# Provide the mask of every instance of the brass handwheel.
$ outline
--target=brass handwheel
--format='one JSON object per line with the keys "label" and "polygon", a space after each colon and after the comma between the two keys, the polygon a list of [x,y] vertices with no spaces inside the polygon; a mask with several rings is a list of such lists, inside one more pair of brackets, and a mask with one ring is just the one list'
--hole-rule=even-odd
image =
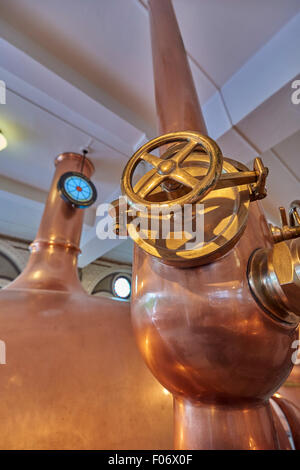
{"label": "brass handwheel", "polygon": [[[150,141],[140,148],[132,157],[127,164],[124,170],[121,182],[122,191],[128,198],[131,205],[139,210],[155,208],[161,211],[179,208],[186,204],[194,203],[204,198],[209,192],[215,188],[222,171],[223,159],[222,153],[215,141],[196,132],[187,131],[183,132],[176,132],[164,135]],[[172,180],[192,189],[188,193],[176,199],[160,202],[152,202],[146,199],[151,192],[167,179]],[[181,166],[184,161],[197,147],[203,149],[210,159],[210,165],[207,173],[200,181],[189,173],[186,169]],[[171,158],[165,159],[152,155],[150,152],[162,146],[170,144],[175,142],[186,142],[186,144],[173,154]],[[134,172],[137,165],[140,161],[145,161],[154,167],[133,187],[132,181]]]}

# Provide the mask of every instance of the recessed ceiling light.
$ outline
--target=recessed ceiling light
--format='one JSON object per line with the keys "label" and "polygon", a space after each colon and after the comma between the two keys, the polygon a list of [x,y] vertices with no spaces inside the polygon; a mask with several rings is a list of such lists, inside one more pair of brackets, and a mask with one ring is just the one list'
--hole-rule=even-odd
{"label": "recessed ceiling light", "polygon": [[0,151],[6,148],[7,146],[7,140],[5,136],[4,135],[0,129]]}

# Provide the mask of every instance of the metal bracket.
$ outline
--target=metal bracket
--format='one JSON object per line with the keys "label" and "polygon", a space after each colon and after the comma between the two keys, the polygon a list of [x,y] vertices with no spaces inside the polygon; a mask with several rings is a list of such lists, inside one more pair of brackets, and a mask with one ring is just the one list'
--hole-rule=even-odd
{"label": "metal bracket", "polygon": [[254,161],[253,166],[253,171],[243,171],[235,173],[222,174],[219,179],[215,188],[216,189],[220,189],[228,187],[237,186],[245,184],[249,184],[250,190],[250,201],[260,200],[266,197],[267,193],[265,186],[267,177],[269,172],[267,167],[265,167],[260,157],[256,157]]}

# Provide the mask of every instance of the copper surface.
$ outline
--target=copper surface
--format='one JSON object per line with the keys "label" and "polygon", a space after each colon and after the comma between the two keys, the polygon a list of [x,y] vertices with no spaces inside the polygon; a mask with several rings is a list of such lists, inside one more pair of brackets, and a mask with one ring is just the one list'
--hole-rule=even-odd
{"label": "copper surface", "polygon": [[[242,408],[233,404],[220,405],[216,404],[204,404],[200,402],[193,402],[185,400],[181,398],[177,398],[174,405],[175,421],[175,440],[174,447],[179,450],[188,449],[219,450],[242,450],[247,449],[251,450],[276,449],[282,448],[279,441],[279,437],[277,431],[274,420],[269,403],[265,404],[254,404],[248,403]],[[288,446],[285,439],[285,447]]]}
{"label": "copper surface", "polygon": [[288,399],[289,400],[294,404],[300,408],[300,364],[296,364],[298,365],[295,365],[291,373],[284,384],[283,385],[278,391],[281,396]]}
{"label": "copper surface", "polygon": [[[83,221],[84,211],[76,209],[72,205],[67,203],[60,197],[57,187],[57,183],[61,175],[68,171],[79,171],[82,164],[82,155],[73,153],[65,153],[58,156],[55,162],[56,169],[51,186],[39,228],[35,239],[31,246],[31,255],[28,264],[23,272],[8,288],[19,288],[50,289],[66,291],[79,291],[84,292],[83,288],[79,280],[76,267],[77,265],[77,257],[80,251],[79,247]],[[90,177],[93,172],[93,164],[86,158],[82,170],[83,174]]]}
{"label": "copper surface", "polygon": [[271,409],[275,427],[277,434],[279,445],[280,450],[293,450],[293,444],[290,438],[290,428],[287,420],[280,407],[275,403],[273,399],[270,399]]}
{"label": "copper surface", "polygon": [[[40,226],[27,267],[15,281],[0,292],[0,339],[6,343],[6,364],[0,364],[0,449],[169,449],[172,444],[172,399],[146,368],[137,350],[132,333],[128,303],[90,296],[84,292],[77,275],[77,256],[82,227],[83,211],[72,207],[61,199],[57,191],[56,184],[61,173],[78,169],[81,159],[72,153],[59,157],[53,182]],[[92,165],[86,160],[84,173],[90,176]]]}
{"label": "copper surface", "polygon": [[296,450],[300,450],[300,429],[299,425],[300,421],[300,407],[296,405],[290,401],[276,394],[273,398],[279,406],[283,412],[285,416],[288,421],[292,435],[295,447]]}
{"label": "copper surface", "polygon": [[[288,376],[292,368],[291,354],[293,341],[297,338],[297,330],[279,321],[274,320],[261,309],[252,297],[247,280],[246,267],[249,256],[254,249],[263,246],[272,246],[267,224],[256,203],[249,208],[249,221],[244,234],[238,243],[227,255],[215,262],[205,266],[184,270],[164,265],[135,246],[133,280],[132,317],[139,348],[150,369],[158,380],[179,399],[184,399],[183,403],[198,402],[200,406],[234,408],[236,413],[254,407],[262,407]],[[234,448],[251,448],[250,443],[261,448],[262,442],[257,436],[259,431],[248,433],[247,439],[236,428],[236,432],[229,435],[225,445]],[[199,440],[185,438],[185,449],[203,448],[208,444],[202,442],[202,432],[198,432]],[[278,446],[275,441],[270,445],[269,437],[264,443],[265,449]],[[214,448],[223,448],[225,442],[214,439]],[[263,427],[271,425],[264,411],[265,419],[259,424]],[[175,430],[181,429],[186,424],[176,423]],[[215,421],[215,427],[223,426],[223,421]],[[175,432],[175,444],[181,440]],[[194,420],[202,427],[201,421]],[[193,435],[187,430],[186,436]],[[213,426],[209,432],[214,432]]]}
{"label": "copper surface", "polygon": [[283,398],[287,398],[289,400],[294,404],[300,408],[300,330],[299,333],[299,340],[298,345],[295,344],[293,350],[296,357],[296,364],[293,369],[283,386],[279,389],[279,393]]}
{"label": "copper surface", "polygon": [[[272,248],[273,241],[265,219],[256,201],[249,207],[249,218],[245,232],[236,245],[224,256],[210,264],[183,270],[163,264],[134,244],[132,319],[138,345],[146,363],[154,375],[174,396],[174,446],[180,449],[271,449],[287,448],[287,442],[281,443],[282,428],[278,432],[278,417],[274,418],[269,405],[269,399],[287,378],[292,369],[292,345],[298,334],[296,328],[272,317],[263,310],[252,296],[247,279],[247,263],[252,252],[259,248]],[[156,89],[156,99],[161,133],[189,129],[204,132],[200,110],[177,23],[170,1],[150,0],[152,46]]]}

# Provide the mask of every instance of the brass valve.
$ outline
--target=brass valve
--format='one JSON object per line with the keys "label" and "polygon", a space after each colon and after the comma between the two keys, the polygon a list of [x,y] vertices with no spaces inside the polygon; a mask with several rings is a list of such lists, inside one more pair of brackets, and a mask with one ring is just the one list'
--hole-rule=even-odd
{"label": "brass valve", "polygon": [[269,226],[273,237],[274,243],[277,243],[286,240],[294,239],[300,237],[300,217],[298,211],[300,208],[300,200],[296,200],[291,203],[289,211],[289,224],[287,217],[286,211],[283,206],[279,208],[281,220],[281,227],[275,226],[271,224]]}
{"label": "brass valve", "polygon": [[[146,252],[158,258],[164,263],[180,267],[186,267],[209,263],[228,252],[237,242],[245,229],[248,215],[249,203],[266,197],[265,183],[268,171],[259,157],[254,160],[253,171],[233,160],[223,157],[221,150],[214,140],[197,132],[185,131],[163,135],[146,143],[129,160],[123,172],[121,183],[122,194],[127,197],[126,215],[128,222],[124,225],[120,209],[115,201],[112,213],[116,233],[121,229],[123,234],[128,230],[130,237]],[[135,183],[135,170],[140,162],[146,162],[153,167]],[[160,236],[166,226],[165,221],[168,225],[168,237]],[[153,154],[155,150],[163,151],[160,157]],[[178,230],[178,223],[181,219],[182,227]],[[152,225],[156,226],[156,231],[152,231]],[[193,220],[190,225],[184,223]],[[142,221],[137,223],[137,217]],[[200,230],[202,236],[198,236]],[[197,220],[202,222],[196,224]]]}
{"label": "brass valve", "polygon": [[[250,196],[251,201],[264,198],[266,194],[265,185],[268,170],[263,164],[260,158],[255,158],[253,171],[242,171],[222,174],[223,156],[220,149],[214,140],[195,132],[186,131],[184,132],[176,132],[164,135],[150,141],[143,146],[134,154],[125,167],[121,181],[122,193],[127,196],[131,205],[136,206],[141,210],[143,206],[148,209],[155,206],[161,211],[186,204],[198,202],[204,198],[210,191],[224,188],[249,184]],[[148,201],[147,196],[159,186],[166,182],[167,179],[189,188],[188,192],[180,197],[158,202]],[[200,179],[194,176],[182,165],[197,147],[205,154],[209,156],[210,163],[207,174]],[[133,187],[132,182],[134,170],[140,161],[147,161],[153,168]],[[151,154],[155,149],[175,142],[185,142],[184,145],[177,145],[172,154],[164,154],[162,159]]]}
{"label": "brass valve", "polygon": [[[195,132],[177,132],[164,135],[150,141],[140,148],[132,157],[127,164],[122,175],[121,184],[122,193],[128,197],[130,205],[137,207],[139,210],[156,208],[163,212],[164,210],[168,211],[172,208],[182,207],[183,205],[197,202],[208,194],[208,192],[214,189],[220,177],[222,171],[223,157],[221,151],[216,143],[210,138]],[[200,180],[195,177],[181,165],[192,153],[199,145],[209,157],[210,163],[207,174]],[[174,181],[188,188],[188,192],[173,199],[157,202],[150,201],[147,197],[159,186],[167,180]],[[153,168],[133,187],[132,182],[134,170],[140,161],[147,161]],[[162,159],[153,155],[150,153],[156,149],[175,142],[185,142],[184,146],[176,146],[176,151],[168,158],[164,155]]]}

